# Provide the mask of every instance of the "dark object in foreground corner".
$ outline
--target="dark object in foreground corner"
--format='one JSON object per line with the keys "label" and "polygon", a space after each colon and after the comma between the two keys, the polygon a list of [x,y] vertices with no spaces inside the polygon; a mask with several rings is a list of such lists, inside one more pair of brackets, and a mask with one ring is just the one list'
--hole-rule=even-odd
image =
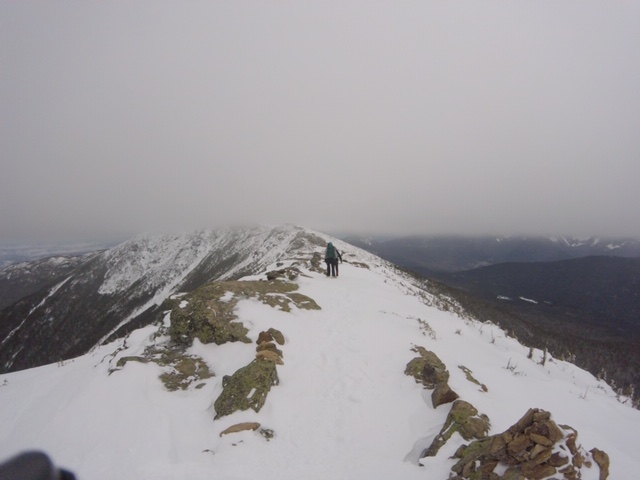
{"label": "dark object in foreground corner", "polygon": [[41,452],[24,452],[0,464],[0,480],[76,480],[76,477],[70,472],[56,468],[48,456]]}

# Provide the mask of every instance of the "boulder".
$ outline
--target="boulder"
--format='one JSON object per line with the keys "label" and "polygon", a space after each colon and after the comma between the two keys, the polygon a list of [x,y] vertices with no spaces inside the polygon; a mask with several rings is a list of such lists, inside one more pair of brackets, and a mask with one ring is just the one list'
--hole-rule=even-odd
{"label": "boulder", "polygon": [[271,342],[273,339],[273,337],[269,332],[261,331],[258,336],[256,343],[259,345],[266,342]]}
{"label": "boulder", "polygon": [[268,328],[267,333],[271,335],[278,345],[282,345],[281,346],[285,344],[285,339],[283,334],[278,330],[274,328]]}
{"label": "boulder", "polygon": [[[230,377],[226,376],[223,382],[223,391],[213,404],[216,412],[215,420],[239,410],[251,409],[258,413],[266,401],[267,395],[271,388],[279,383],[275,362],[256,359],[247,365],[238,370]],[[273,353],[267,351],[259,353]]]}
{"label": "boulder", "polygon": [[431,396],[432,400],[433,408],[437,408],[439,406],[443,404],[451,403],[458,399],[460,396],[449,387],[448,383],[438,383],[434,389]]}

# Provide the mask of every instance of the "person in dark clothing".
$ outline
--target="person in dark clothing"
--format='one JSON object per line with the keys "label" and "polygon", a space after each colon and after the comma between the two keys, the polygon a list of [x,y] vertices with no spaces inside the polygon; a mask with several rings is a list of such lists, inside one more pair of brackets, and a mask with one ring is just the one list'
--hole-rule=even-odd
{"label": "person in dark clothing", "polygon": [[340,253],[331,242],[329,242],[326,249],[325,254],[325,261],[327,265],[327,271],[326,275],[336,277],[338,276],[338,261],[342,262],[342,257]]}

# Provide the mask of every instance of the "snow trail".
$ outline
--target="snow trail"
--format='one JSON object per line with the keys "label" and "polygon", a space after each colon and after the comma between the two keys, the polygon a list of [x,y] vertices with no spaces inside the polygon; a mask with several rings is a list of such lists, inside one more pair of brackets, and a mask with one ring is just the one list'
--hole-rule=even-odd
{"label": "snow trail", "polygon": [[[300,292],[313,298],[322,307],[321,311],[296,311],[290,314],[281,314],[255,301],[244,301],[239,306],[239,316],[254,322],[253,335],[270,327],[281,329],[288,341],[283,347],[285,365],[279,368],[280,385],[272,389],[264,409],[257,417],[263,418],[266,428],[271,423],[278,426],[265,454],[262,474],[281,475],[291,479],[281,469],[305,470],[305,478],[359,478],[398,475],[400,467],[403,478],[423,478],[424,470],[403,461],[414,445],[417,433],[427,427],[429,413],[420,389],[412,379],[403,375],[405,365],[412,356],[409,336],[418,330],[414,320],[391,315],[383,310],[388,294],[404,297],[394,286],[387,286],[385,294],[379,295],[367,286],[367,272],[345,263],[341,267],[341,276],[335,280],[316,273],[313,278],[299,278]],[[246,472],[250,475],[258,475],[258,471]],[[362,304],[367,304],[366,312],[362,311]]]}

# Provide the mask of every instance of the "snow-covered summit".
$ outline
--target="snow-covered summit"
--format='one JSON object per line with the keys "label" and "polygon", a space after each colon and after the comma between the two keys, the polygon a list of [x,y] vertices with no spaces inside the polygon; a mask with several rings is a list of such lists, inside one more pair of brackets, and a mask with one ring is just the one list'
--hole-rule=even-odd
{"label": "snow-covered summit", "polygon": [[[435,457],[419,458],[441,430],[452,405],[432,406],[431,393],[404,373],[417,345],[435,353],[448,368],[450,388],[491,420],[490,434],[502,433],[532,407],[548,410],[559,424],[567,424],[579,431],[579,441],[587,450],[596,447],[609,453],[611,478],[636,478],[640,465],[633,449],[640,424],[640,415],[606,385],[572,364],[548,357],[543,365],[544,352],[527,349],[494,325],[469,319],[455,305],[373,255],[319,233],[290,226],[263,235],[258,229],[245,237],[256,244],[256,259],[236,262],[224,272],[245,271],[242,281],[261,282],[273,270],[295,267],[299,273],[292,281],[298,294],[315,300],[320,310],[290,307],[288,311],[254,295],[237,295],[219,282],[221,302],[235,302],[234,313],[253,343],[262,331],[275,327],[285,336],[281,348],[284,364],[277,366],[279,384],[272,387],[261,411],[241,411],[216,419],[215,403],[229,377],[256,357],[255,343],[204,344],[197,339],[185,353],[201,360],[215,376],[191,381],[184,390],[168,391],[160,377],[175,372],[175,367],[156,361],[143,361],[150,353],[165,349],[176,310],[162,316],[162,322],[135,329],[128,336],[103,345],[75,360],[0,376],[0,451],[5,458],[24,449],[44,449],[58,464],[75,472],[80,479],[318,479],[449,478],[454,460],[449,458],[465,441],[456,433]],[[329,238],[345,255],[338,278],[327,278],[312,261],[321,257]],[[229,427],[245,422],[260,423],[260,429],[221,435]],[[599,471],[596,465],[583,471],[583,480],[597,480]],[[191,299],[189,295],[178,295],[175,309],[186,309]],[[282,297],[279,293],[266,293],[265,298]]]}

